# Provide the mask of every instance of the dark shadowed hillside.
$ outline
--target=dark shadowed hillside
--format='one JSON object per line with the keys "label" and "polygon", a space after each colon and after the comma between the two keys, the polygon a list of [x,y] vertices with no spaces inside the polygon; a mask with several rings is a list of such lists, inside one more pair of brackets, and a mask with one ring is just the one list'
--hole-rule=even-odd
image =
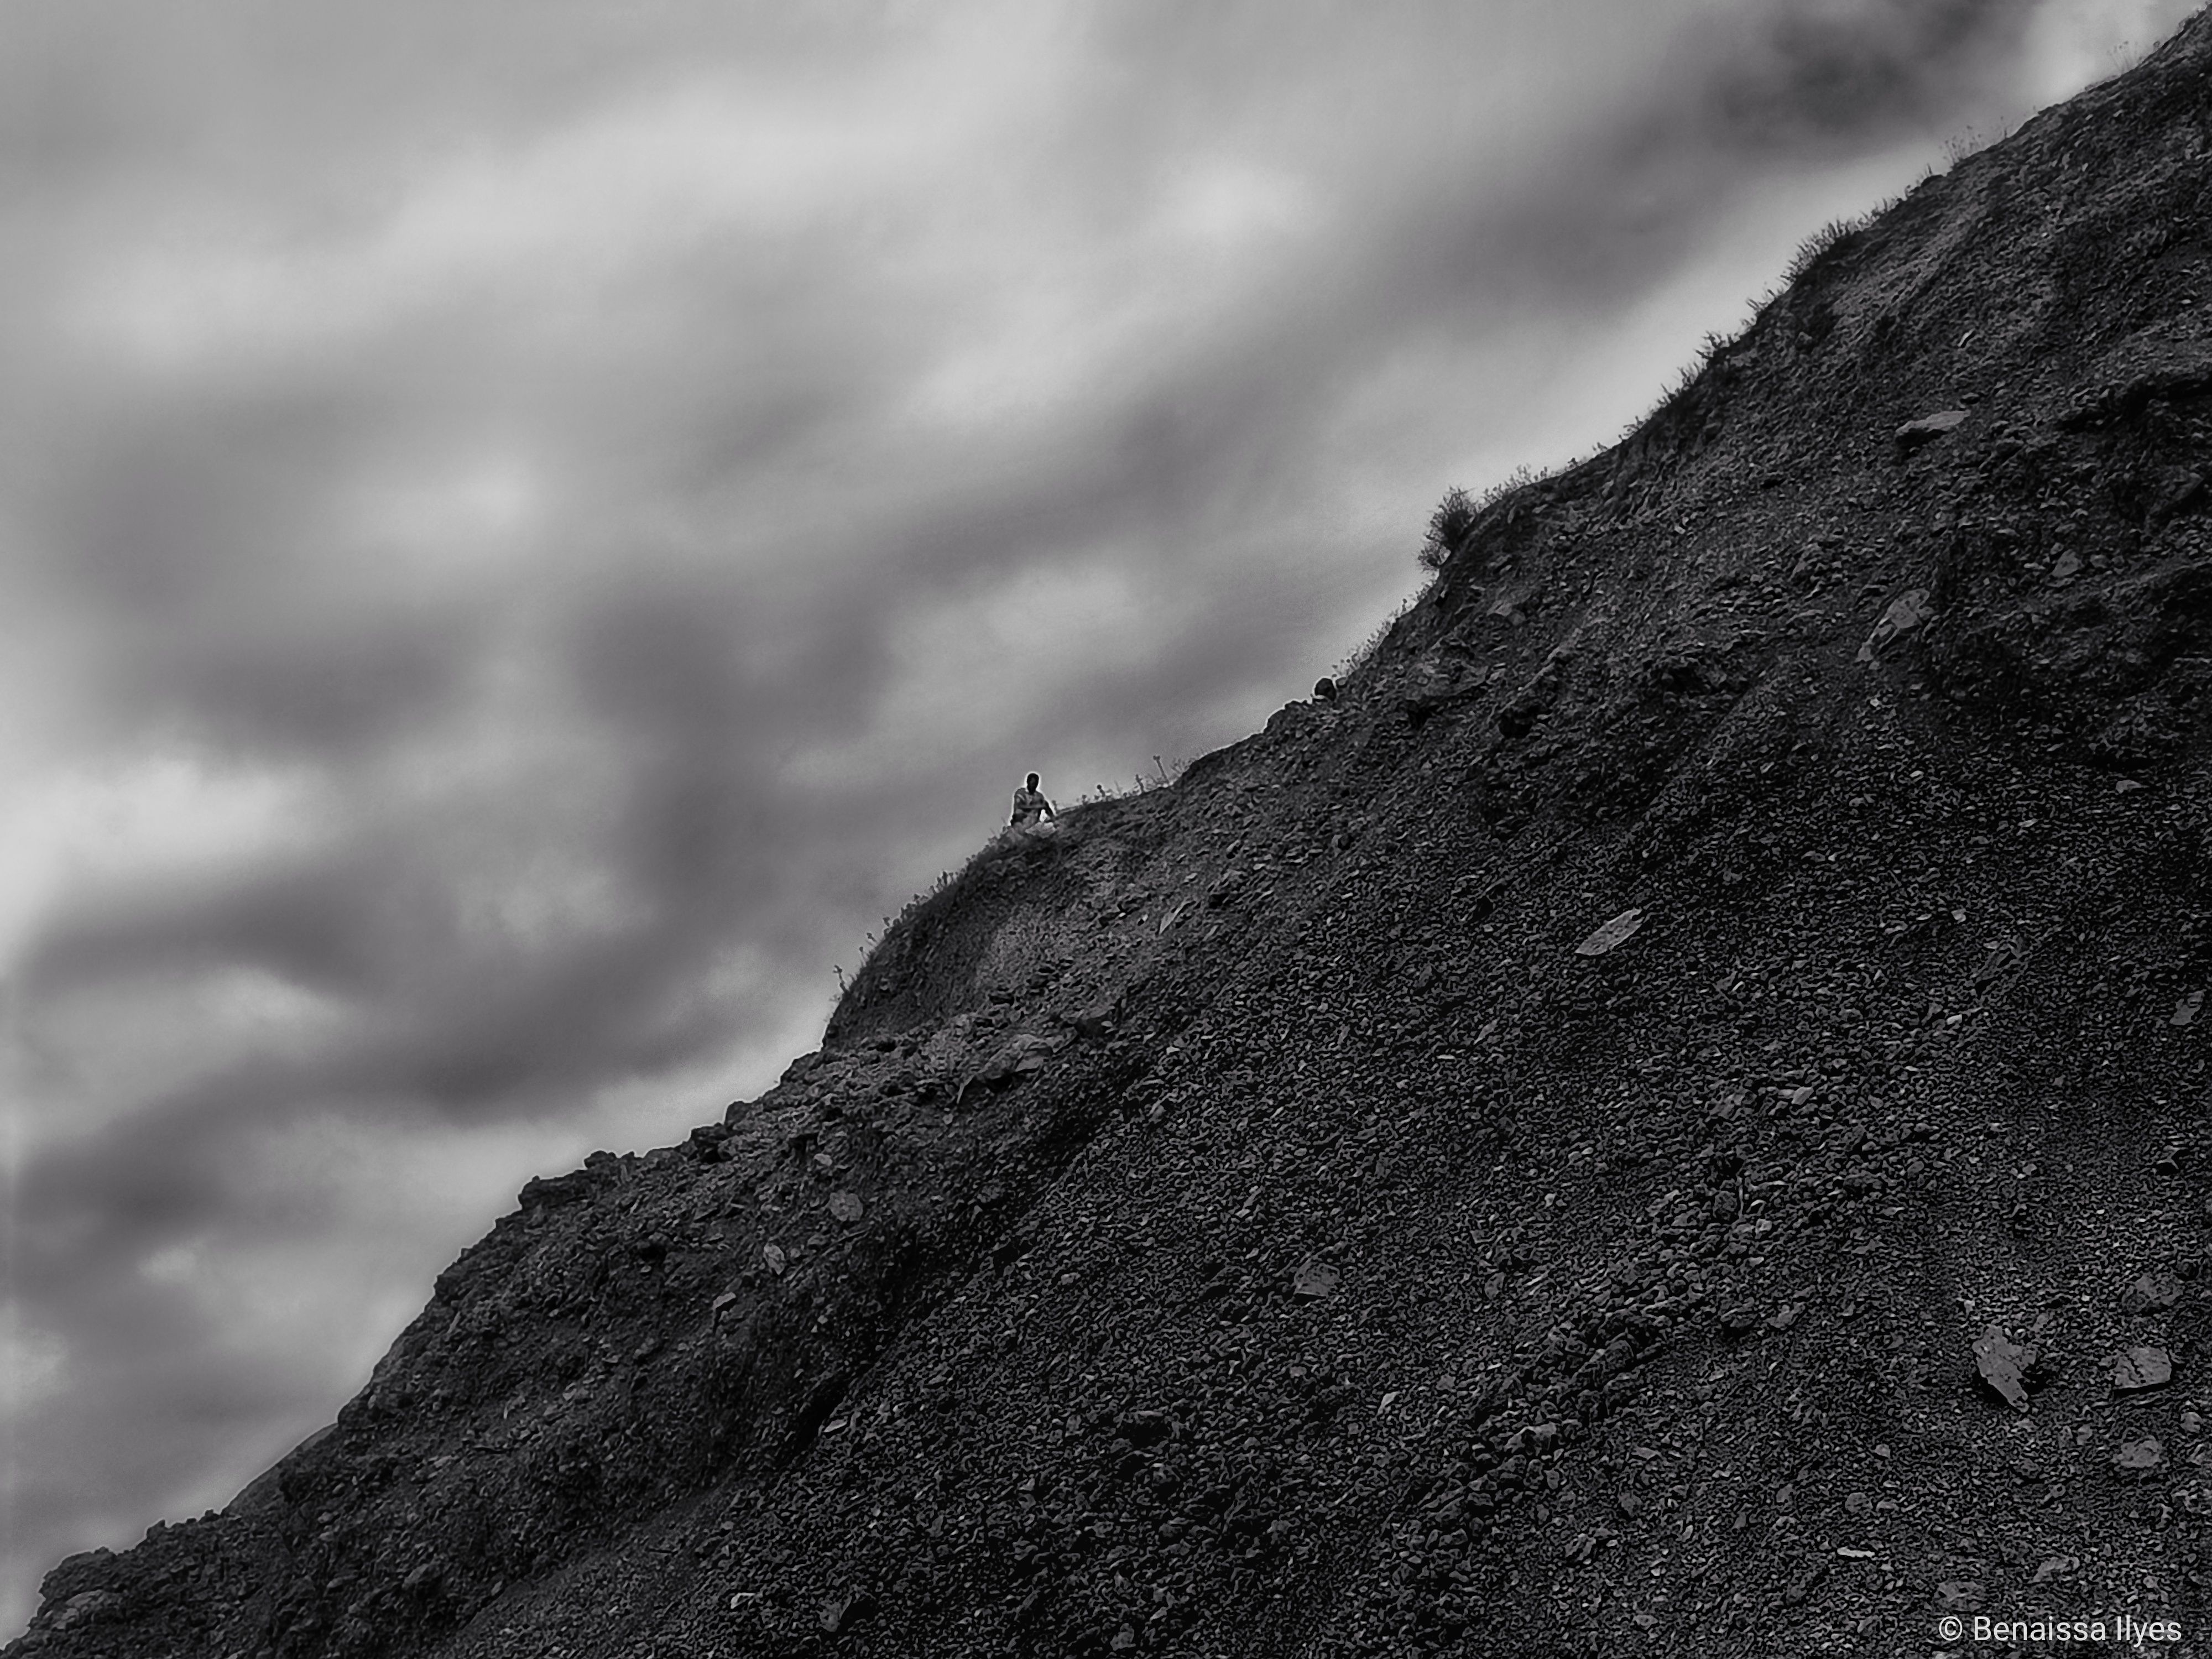
{"label": "dark shadowed hillside", "polygon": [[2212,1652],[2207,1027],[2212,973],[2212,19],[1837,240],[1622,445],[1492,504],[1333,706],[1297,702],[1166,789],[1076,811],[1057,840],[991,848],[889,932],[811,1056],[679,1146],[541,1181],[459,1262],[339,1420],[215,1516],[60,1565],[15,1658],[1073,1654],[1875,1654],[1944,1651],[1940,1618],[2130,1615],[2181,1627],[2160,1652]]}

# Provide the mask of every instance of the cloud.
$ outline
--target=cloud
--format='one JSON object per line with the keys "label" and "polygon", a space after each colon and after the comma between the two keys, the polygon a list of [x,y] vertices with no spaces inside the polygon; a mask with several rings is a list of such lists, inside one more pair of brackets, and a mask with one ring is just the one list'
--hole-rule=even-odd
{"label": "cloud", "polygon": [[[861,936],[987,833],[1019,773],[1035,767],[1061,797],[1233,739],[1343,654],[1402,596],[1435,494],[1605,442],[1820,222],[1908,183],[1948,131],[2000,125],[2112,65],[2113,12],[2070,4],[1559,0],[1371,9],[1224,4],[697,6],[175,8],[36,0],[11,14],[0,107],[0,593],[32,643],[0,668],[12,789],[0,812],[0,950],[11,985],[15,1266],[12,1616],[47,1559],[222,1498],[336,1407],[451,1255],[536,1171],[678,1135],[808,1046]],[[2147,0],[2129,13],[2153,33],[2179,9]]]}

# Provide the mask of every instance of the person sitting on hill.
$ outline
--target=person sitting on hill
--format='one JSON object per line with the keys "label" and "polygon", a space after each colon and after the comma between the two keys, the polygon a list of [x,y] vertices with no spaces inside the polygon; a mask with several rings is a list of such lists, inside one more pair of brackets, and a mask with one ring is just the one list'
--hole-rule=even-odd
{"label": "person sitting on hill", "polygon": [[1012,811],[1007,824],[1013,829],[1029,829],[1038,824],[1040,817],[1056,820],[1057,815],[1054,808],[1039,789],[1039,775],[1033,772],[1027,775],[1024,786],[1015,792],[1012,798]]}

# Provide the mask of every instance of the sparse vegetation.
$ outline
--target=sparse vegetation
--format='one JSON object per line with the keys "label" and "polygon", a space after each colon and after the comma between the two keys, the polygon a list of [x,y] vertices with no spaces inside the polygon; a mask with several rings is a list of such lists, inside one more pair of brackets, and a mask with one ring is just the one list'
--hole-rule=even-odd
{"label": "sparse vegetation", "polygon": [[1463,547],[1474,526],[1491,507],[1544,476],[1524,464],[1475,495],[1457,485],[1447,490],[1432,514],[1417,561],[1425,569],[1436,573]]}
{"label": "sparse vegetation", "polygon": [[1161,756],[1154,755],[1154,772],[1148,774],[1139,771],[1133,775],[1131,785],[1126,787],[1118,787],[1102,781],[1078,799],[1078,805],[1090,805],[1147,793],[1170,787],[1189,764],[1188,758],[1179,757],[1172,767],[1166,765]]}
{"label": "sparse vegetation", "polygon": [[1464,488],[1455,485],[1447,490],[1431,515],[1423,544],[1416,558],[1424,569],[1439,571],[1452,555],[1457,551],[1474,522],[1477,512],[1474,499]]}
{"label": "sparse vegetation", "polygon": [[1872,222],[1872,215],[1848,216],[1830,221],[1800,244],[1785,267],[1785,283],[1796,282],[1826,254],[1860,235]]}
{"label": "sparse vegetation", "polygon": [[1340,689],[1371,660],[1383,641],[1418,600],[1418,595],[1408,595],[1370,634],[1333,669],[1331,675]]}
{"label": "sparse vegetation", "polygon": [[[2203,854],[2205,501],[2173,465],[2210,444],[2190,288],[2156,262],[2194,223],[2208,16],[2172,76],[1979,163],[2014,167],[2008,204],[1942,189],[1778,300],[1744,343],[1709,336],[1653,432],[1584,472],[1467,493],[1454,574],[1483,592],[1409,597],[1338,672],[1376,672],[1329,715],[1286,720],[1157,802],[1100,811],[1049,855],[996,836],[915,902],[818,1051],[673,1145],[539,1180],[453,1268],[343,1415],[228,1510],[61,1563],[43,1586],[37,1659],[193,1651],[477,1659],[488,1653],[1194,1653],[1898,1651],[1945,1610],[2034,1576],[2080,1599],[2168,1581],[2190,1529],[2201,1430]],[[1962,431],[1901,454],[1896,420],[1978,385],[2004,387]],[[1850,654],[1909,580],[1974,624],[1919,629]],[[1953,490],[2014,539],[1923,530]],[[2120,362],[2052,361],[2058,331],[2132,343]],[[1161,757],[1107,801],[1176,781]],[[2080,1203],[2073,1170],[2118,1172]]]}

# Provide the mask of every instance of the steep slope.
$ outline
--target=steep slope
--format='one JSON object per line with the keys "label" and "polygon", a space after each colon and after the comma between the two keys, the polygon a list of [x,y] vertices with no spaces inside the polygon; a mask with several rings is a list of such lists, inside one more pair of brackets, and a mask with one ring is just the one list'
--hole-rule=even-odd
{"label": "steep slope", "polygon": [[683,1145],[540,1182],[458,1264],[338,1422],[216,1516],[58,1567],[21,1655],[76,1656],[1183,1653],[1869,1653],[1945,1650],[1939,1618],[2130,1615],[2206,1641],[2206,1042],[2197,1014],[2211,975],[2211,344],[2199,315],[2212,301],[2212,21],[2201,16],[2151,60],[1956,167],[1826,252],[1624,444],[1494,505],[1333,707],[1296,703],[1165,790],[1072,813],[1059,840],[994,846],[893,928],[837,1010],[821,1052]]}

